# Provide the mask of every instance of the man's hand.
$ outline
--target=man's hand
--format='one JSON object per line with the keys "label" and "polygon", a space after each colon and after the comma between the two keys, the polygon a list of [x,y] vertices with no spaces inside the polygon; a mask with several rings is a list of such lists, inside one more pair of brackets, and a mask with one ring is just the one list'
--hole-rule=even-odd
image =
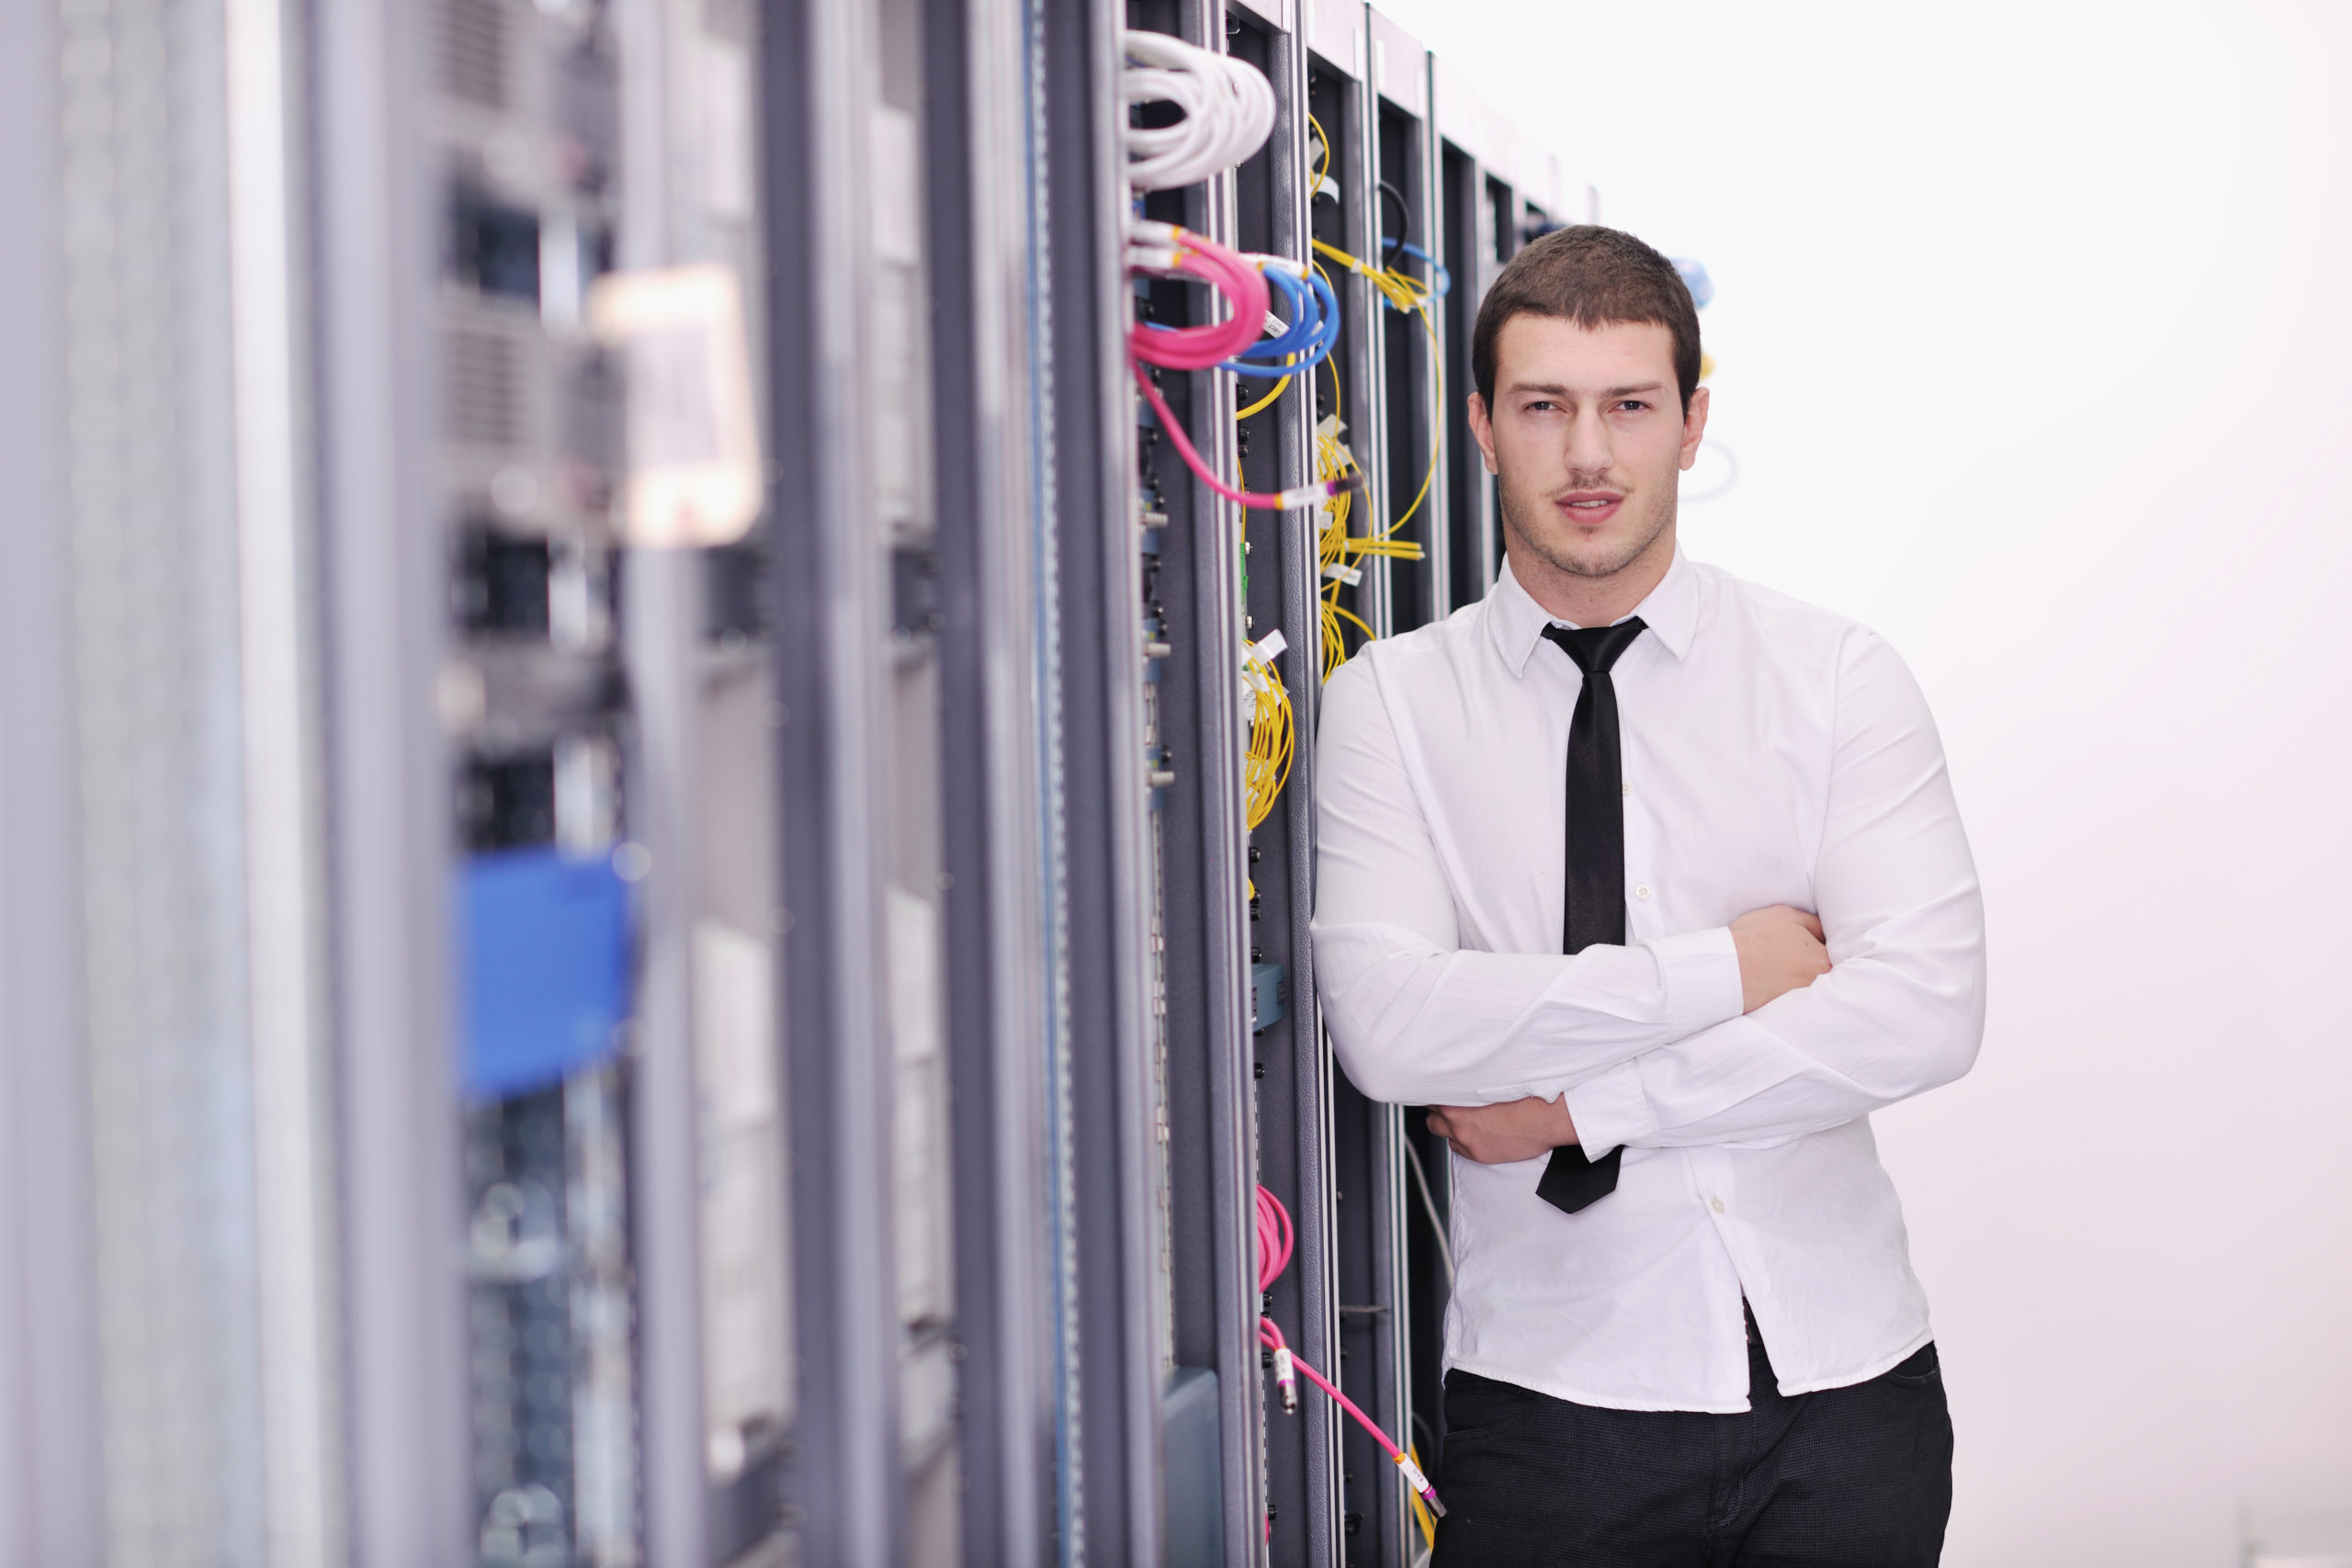
{"label": "man's hand", "polygon": [[1789,991],[1804,987],[1830,970],[1819,919],[1812,914],[1783,904],[1752,911],[1735,919],[1729,927],[1737,954],[1743,990],[1743,1012],[1751,1012]]}
{"label": "man's hand", "polygon": [[1579,1140],[1563,1095],[1552,1101],[1532,1097],[1487,1106],[1432,1108],[1426,1123],[1430,1133],[1447,1139],[1456,1152],[1476,1163],[1494,1164],[1528,1160]]}

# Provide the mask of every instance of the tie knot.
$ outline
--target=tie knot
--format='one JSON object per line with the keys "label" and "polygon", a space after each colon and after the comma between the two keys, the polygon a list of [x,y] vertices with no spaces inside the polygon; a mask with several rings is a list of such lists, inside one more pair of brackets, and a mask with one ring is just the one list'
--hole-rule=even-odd
{"label": "tie knot", "polygon": [[1638,616],[1612,626],[1586,628],[1571,628],[1555,625],[1545,626],[1543,636],[1561,647],[1584,674],[1606,673],[1646,627]]}

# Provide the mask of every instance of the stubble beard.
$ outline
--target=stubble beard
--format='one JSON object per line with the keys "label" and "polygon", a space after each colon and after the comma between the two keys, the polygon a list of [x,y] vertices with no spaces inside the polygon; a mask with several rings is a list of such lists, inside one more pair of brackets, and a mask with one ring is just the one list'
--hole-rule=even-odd
{"label": "stubble beard", "polygon": [[[1589,580],[1602,580],[1615,576],[1643,558],[1677,517],[1679,471],[1668,471],[1662,487],[1652,491],[1637,515],[1621,518],[1627,525],[1616,536],[1582,551],[1570,547],[1561,529],[1547,530],[1539,525],[1557,515],[1545,493],[1523,493],[1507,479],[1498,479],[1498,494],[1509,549],[1525,549],[1559,573]],[[1605,488],[1598,479],[1589,486],[1572,483],[1560,489]],[[1633,512],[1636,499],[1629,496],[1625,511]]]}

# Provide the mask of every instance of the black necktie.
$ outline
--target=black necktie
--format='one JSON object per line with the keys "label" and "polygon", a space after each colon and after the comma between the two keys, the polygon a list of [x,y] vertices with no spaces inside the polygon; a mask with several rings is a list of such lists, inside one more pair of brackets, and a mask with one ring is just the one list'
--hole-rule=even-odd
{"label": "black necktie", "polygon": [[[1571,719],[1566,765],[1565,953],[1573,954],[1595,943],[1622,945],[1625,940],[1623,822],[1620,723],[1611,668],[1646,627],[1638,616],[1611,626],[1577,629],[1549,626],[1543,634],[1564,649],[1583,673],[1582,687]],[[1566,1213],[1574,1213],[1612,1191],[1618,1180],[1623,1147],[1613,1149],[1599,1162],[1589,1161],[1580,1146],[1567,1145],[1555,1149],[1536,1191],[1541,1198]]]}

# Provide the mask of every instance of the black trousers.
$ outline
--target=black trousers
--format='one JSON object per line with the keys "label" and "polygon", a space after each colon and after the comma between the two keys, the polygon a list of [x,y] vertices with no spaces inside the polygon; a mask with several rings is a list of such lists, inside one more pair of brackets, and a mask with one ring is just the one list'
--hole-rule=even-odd
{"label": "black trousers", "polygon": [[1458,1371],[1448,1373],[1440,1495],[1449,1510],[1440,1526],[1433,1568],[1931,1568],[1939,1562],[1951,1504],[1952,1435],[1938,1358],[1932,1343],[1887,1373],[1858,1385],[1790,1397],[1780,1394],[1765,1350],[1750,1325],[1750,1412],[1736,1415],[1622,1411],[1586,1406]]}

